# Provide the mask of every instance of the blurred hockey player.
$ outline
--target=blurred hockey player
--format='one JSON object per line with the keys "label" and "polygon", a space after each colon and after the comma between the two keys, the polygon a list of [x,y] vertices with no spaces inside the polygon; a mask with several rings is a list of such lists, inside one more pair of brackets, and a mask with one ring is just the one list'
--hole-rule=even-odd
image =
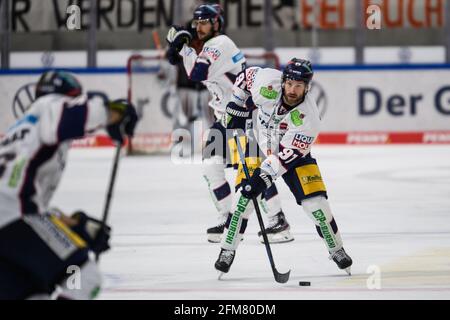
{"label": "blurred hockey player", "polygon": [[[190,80],[187,74],[183,64],[171,65],[167,59],[163,59],[161,63],[160,71],[158,73],[158,78],[163,79],[168,79],[173,78],[173,83],[175,87],[174,94],[177,102],[172,113],[174,130],[181,128],[189,130],[191,136],[187,137],[183,137],[183,143],[190,143],[189,149],[193,152],[202,151],[198,148],[193,148],[198,145],[201,149],[201,144],[192,144],[192,139],[202,140],[201,133],[194,130],[194,126],[197,125],[196,121],[202,121],[202,128],[209,128],[214,121],[214,116],[212,110],[208,107],[209,93],[206,87],[200,82]],[[195,50],[198,55],[201,52],[204,42],[198,39],[195,28],[192,27],[192,22],[191,20],[186,24],[186,28],[193,36],[190,46]],[[164,55],[167,58],[167,50]]]}
{"label": "blurred hockey player", "polygon": [[[193,26],[196,30],[199,39],[204,42],[203,48],[199,54],[191,47],[192,35],[186,28],[174,26],[169,30],[166,40],[169,44],[168,59],[173,64],[183,63],[187,73],[191,80],[203,83],[210,92],[211,98],[209,105],[214,111],[216,122],[211,126],[205,148],[203,166],[203,174],[208,186],[211,196],[219,214],[218,225],[207,230],[208,242],[220,242],[226,222],[230,215],[232,192],[229,184],[226,179],[225,168],[232,165],[228,141],[233,137],[226,134],[226,130],[221,123],[221,119],[224,115],[226,104],[231,98],[232,90],[236,75],[246,67],[246,60],[244,55],[229,37],[223,34],[224,22],[223,13],[220,5],[209,5],[205,4],[197,7],[193,15]],[[282,211],[278,193],[274,184],[265,194],[265,200],[270,222],[269,232],[271,242],[286,242],[294,239],[289,231],[289,226]]]}
{"label": "blurred hockey player", "polygon": [[237,181],[236,185],[241,186],[234,199],[233,216],[227,224],[222,241],[219,257],[215,264],[216,269],[224,273],[228,272],[234,259],[235,253],[246,227],[248,218],[253,208],[252,198],[260,197],[262,192],[271,186],[275,180],[282,177],[298,203],[312,220],[332,259],[340,269],[344,269],[350,274],[351,259],[344,249],[339,230],[327,199],[327,192],[317,162],[309,152],[319,133],[321,121],[316,103],[308,92],[313,73],[310,61],[293,58],[282,72],[274,69],[251,67],[240,73],[234,85],[233,96],[227,106],[227,129],[240,128],[247,109],[244,103],[250,96],[258,109],[255,119],[255,133],[259,146],[266,156],[260,167],[254,170],[250,180]]}
{"label": "blurred hockey player", "polygon": [[[184,112],[187,116],[190,123],[202,117],[209,128],[214,121],[214,113],[209,111],[212,110],[208,107],[209,93],[206,87],[203,83],[189,79],[189,77],[183,64],[177,64],[178,75],[177,80],[177,88],[182,106],[183,105]],[[202,50],[204,41],[200,40],[195,29],[192,25],[192,20],[187,23],[186,28],[192,35],[192,39],[190,45],[195,51],[198,56]]]}
{"label": "blurred hockey player", "polygon": [[106,97],[90,97],[82,94],[82,87],[76,78],[69,73],[61,71],[48,71],[41,76],[36,86],[35,99],[26,112],[6,133],[0,142],[0,299],[32,299],[55,298],[55,294],[60,299],[92,299],[98,294],[101,284],[100,270],[90,256],[101,253],[109,249],[110,227],[79,210],[68,217],[58,210],[49,208],[49,203],[58,185],[65,166],[69,148],[72,141],[103,127],[115,141],[122,142],[125,135],[132,135],[137,121],[136,113],[133,107],[123,100],[108,102]]}

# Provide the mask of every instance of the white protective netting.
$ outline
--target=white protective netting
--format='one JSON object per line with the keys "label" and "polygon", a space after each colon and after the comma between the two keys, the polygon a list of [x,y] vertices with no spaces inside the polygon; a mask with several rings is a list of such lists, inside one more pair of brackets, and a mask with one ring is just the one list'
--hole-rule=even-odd
{"label": "white protective netting", "polygon": [[[186,116],[181,112],[182,108],[176,85],[177,72],[175,67],[170,66],[165,59],[161,59],[158,55],[150,56],[134,55],[129,58],[127,66],[128,72],[128,99],[136,106],[140,119],[136,129],[135,136],[129,145],[129,154],[145,154],[168,153],[172,146],[172,130],[187,121]],[[247,62],[248,66],[256,65],[266,67],[280,68],[279,57],[273,53],[246,54]]]}

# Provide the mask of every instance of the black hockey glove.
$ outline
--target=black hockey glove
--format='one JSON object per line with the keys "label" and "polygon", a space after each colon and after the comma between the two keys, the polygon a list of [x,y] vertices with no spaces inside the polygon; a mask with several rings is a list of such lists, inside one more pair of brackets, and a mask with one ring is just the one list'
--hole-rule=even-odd
{"label": "black hockey glove", "polygon": [[189,45],[193,38],[192,34],[184,27],[175,25],[170,28],[166,37],[166,40],[171,48],[173,48],[178,52],[180,52],[183,47],[184,43],[185,44]]}
{"label": "black hockey glove", "polygon": [[71,217],[73,220],[78,221],[76,225],[71,227],[72,230],[79,235],[82,239],[86,241],[89,247],[94,253],[99,254],[106,251],[110,248],[109,241],[110,237],[111,229],[108,225],[102,226],[102,222],[96,219],[90,217],[81,211],[76,211],[78,212],[73,213]]}
{"label": "black hockey glove", "polygon": [[132,137],[134,134],[135,127],[138,121],[138,117],[134,106],[127,101],[128,100],[120,99],[108,103],[107,107],[110,112],[117,112],[121,117],[120,121],[107,125],[106,129],[110,137],[114,140],[119,142],[119,143],[123,144],[124,140],[124,136],[128,136]]}
{"label": "black hockey glove", "polygon": [[166,56],[168,60],[171,65],[177,65],[183,62],[183,59],[177,50],[173,47],[169,47],[166,53]]}
{"label": "black hockey glove", "polygon": [[245,126],[246,122],[250,115],[250,111],[245,107],[241,107],[237,105],[237,104],[233,102],[229,102],[226,107],[226,113],[222,120],[222,124],[225,128],[230,129],[239,129],[246,130]]}
{"label": "black hockey glove", "polygon": [[254,172],[250,179],[251,180],[243,180],[242,189],[241,193],[245,198],[251,199],[258,196],[268,188],[272,185],[272,177],[264,172],[263,173],[259,167]]}

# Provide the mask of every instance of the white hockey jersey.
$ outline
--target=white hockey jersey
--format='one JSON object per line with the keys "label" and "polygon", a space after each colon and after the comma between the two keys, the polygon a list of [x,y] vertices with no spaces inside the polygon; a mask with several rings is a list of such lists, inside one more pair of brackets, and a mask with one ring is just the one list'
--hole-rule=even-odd
{"label": "white hockey jersey", "polygon": [[74,99],[58,94],[50,94],[37,99],[24,116],[12,126],[0,140],[0,228],[26,214],[42,213],[46,210],[60,180],[65,164],[71,141],[99,128],[105,126],[107,122],[107,110],[99,97],[88,100],[86,96],[81,96]]}
{"label": "white hockey jersey", "polygon": [[254,103],[258,110],[254,130],[259,146],[267,157],[260,167],[276,178],[280,177],[291,168],[289,166],[308,154],[320,131],[320,116],[318,108],[311,95],[306,95],[305,101],[287,112],[282,103],[282,73],[278,70],[267,68],[251,67],[242,72],[236,80],[233,90],[232,101],[240,106],[244,106],[246,100],[251,96]]}
{"label": "white hockey jersey", "polygon": [[211,95],[209,106],[214,109],[216,118],[220,119],[226,109],[226,105],[230,99],[236,75],[244,69],[246,60],[244,54],[240,51],[232,40],[227,35],[220,35],[210,39],[204,43],[202,50],[198,56],[194,49],[185,44],[180,54],[183,58],[184,66],[189,77],[191,77],[191,74],[196,64],[203,64],[207,66],[207,76],[205,80],[201,81],[207,88]]}

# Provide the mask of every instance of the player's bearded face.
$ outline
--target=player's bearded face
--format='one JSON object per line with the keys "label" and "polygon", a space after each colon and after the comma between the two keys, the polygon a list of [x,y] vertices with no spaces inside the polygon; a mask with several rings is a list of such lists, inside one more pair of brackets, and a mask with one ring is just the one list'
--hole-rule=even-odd
{"label": "player's bearded face", "polygon": [[196,23],[196,29],[198,37],[201,40],[203,40],[209,37],[213,36],[213,27],[209,20],[197,20]]}
{"label": "player's bearded face", "polygon": [[300,81],[290,80],[289,79],[285,81],[284,86],[284,93],[283,97],[285,102],[289,105],[295,105],[299,103],[303,98],[306,91],[306,84],[302,81]]}

